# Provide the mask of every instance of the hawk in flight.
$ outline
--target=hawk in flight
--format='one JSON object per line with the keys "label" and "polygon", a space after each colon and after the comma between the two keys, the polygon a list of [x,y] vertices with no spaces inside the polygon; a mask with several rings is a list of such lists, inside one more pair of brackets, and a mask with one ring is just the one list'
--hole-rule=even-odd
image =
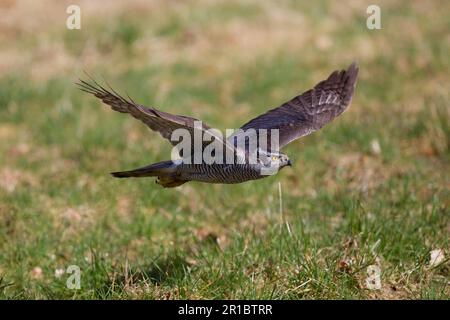
{"label": "hawk in flight", "polygon": [[[217,141],[221,144],[226,151],[231,153],[236,161],[223,163],[207,163],[203,160],[199,163],[192,160],[198,153],[202,153],[212,140],[203,141],[199,151],[193,148],[189,154],[181,154],[181,158],[177,160],[169,160],[145,166],[134,170],[111,173],[115,177],[121,178],[132,177],[157,177],[157,182],[164,187],[176,187],[190,181],[195,181],[230,184],[259,179],[267,176],[263,168],[273,168],[280,169],[291,164],[290,158],[279,150],[292,141],[318,130],[345,111],[350,104],[355,88],[358,72],[358,68],[354,62],[345,70],[333,72],[327,79],[320,82],[313,88],[295,97],[277,108],[271,110],[249,121],[228,138],[217,135],[211,134],[210,127],[200,122],[200,126],[194,124],[200,120],[186,116],[175,115],[161,111],[151,107],[146,107],[135,102],[130,98],[126,99],[111,88],[107,89],[92,79],[91,83],[81,80],[77,84],[81,90],[92,94],[116,111],[129,114],[145,123],[150,129],[157,132],[175,146],[178,142],[171,139],[173,132],[178,129],[183,129],[194,135],[194,131],[208,132]],[[242,146],[236,142],[250,130],[255,130],[258,140],[264,130],[267,139],[267,132],[276,129],[278,134],[278,143],[276,148],[270,145],[262,149],[258,141],[256,152],[256,161],[248,161],[251,151],[247,142]]]}

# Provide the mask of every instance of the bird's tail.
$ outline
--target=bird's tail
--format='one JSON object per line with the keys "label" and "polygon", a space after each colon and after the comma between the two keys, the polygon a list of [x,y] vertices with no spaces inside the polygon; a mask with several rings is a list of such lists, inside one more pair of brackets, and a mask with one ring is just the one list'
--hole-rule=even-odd
{"label": "bird's tail", "polygon": [[143,167],[128,171],[116,172],[110,173],[115,177],[120,178],[137,177],[141,177],[164,176],[170,176],[176,173],[177,164],[169,160],[168,161],[164,161],[148,165]]}

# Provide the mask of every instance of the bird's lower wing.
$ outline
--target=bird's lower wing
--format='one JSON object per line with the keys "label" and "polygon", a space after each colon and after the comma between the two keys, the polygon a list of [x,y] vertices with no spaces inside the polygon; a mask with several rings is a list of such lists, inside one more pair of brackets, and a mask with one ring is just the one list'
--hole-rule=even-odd
{"label": "bird's lower wing", "polygon": [[235,145],[238,137],[249,129],[255,129],[258,133],[260,129],[266,129],[269,142],[267,147],[270,149],[270,129],[278,129],[279,143],[278,148],[282,147],[294,140],[318,130],[343,112],[350,104],[354,91],[358,72],[358,68],[354,62],[347,70],[337,71],[333,72],[327,79],[317,84],[313,89],[309,90],[285,103],[279,107],[271,110],[253,119],[241,127],[237,133],[229,137],[229,141]]}
{"label": "bird's lower wing", "polygon": [[[211,131],[209,126],[197,119],[185,116],[171,114],[156,109],[143,106],[136,103],[130,98],[126,99],[111,88],[107,89],[100,85],[94,79],[91,83],[81,80],[77,84],[81,90],[92,94],[108,105],[114,110],[123,113],[128,113],[148,126],[152,130],[157,132],[166,139],[173,145],[178,145],[179,140],[172,139],[172,135],[176,129],[183,129],[190,134],[191,140],[191,155],[194,154],[194,137],[196,137],[195,131],[201,131],[202,136],[206,131],[211,139],[208,141],[201,141],[202,145],[202,150],[214,140],[218,140],[226,148],[234,150],[234,147],[219,135],[213,131]],[[187,155],[181,155],[184,157]]]}

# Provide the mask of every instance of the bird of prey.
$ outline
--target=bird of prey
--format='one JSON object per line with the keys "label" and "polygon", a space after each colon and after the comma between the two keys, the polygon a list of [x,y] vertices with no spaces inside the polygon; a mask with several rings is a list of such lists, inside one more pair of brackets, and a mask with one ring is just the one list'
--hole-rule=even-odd
{"label": "bird of prey", "polygon": [[[115,177],[119,178],[136,177],[157,177],[157,183],[165,187],[177,187],[189,181],[197,181],[211,183],[233,184],[263,178],[268,175],[262,171],[267,167],[281,169],[292,164],[288,156],[280,151],[281,148],[296,139],[318,130],[345,111],[350,104],[355,88],[358,72],[358,68],[354,62],[346,70],[334,71],[327,79],[320,82],[313,88],[295,97],[277,108],[271,110],[251,120],[242,126],[238,131],[227,138],[217,135],[211,134],[226,150],[231,152],[235,161],[223,163],[207,163],[203,160],[199,163],[191,161],[196,154],[205,150],[211,141],[203,141],[200,150],[192,150],[186,154],[181,154],[180,159],[163,161],[132,170],[110,173]],[[194,131],[209,132],[210,127],[202,123],[200,127],[194,124],[200,120],[186,116],[175,115],[158,110],[152,107],[146,107],[135,102],[130,97],[126,99],[108,86],[108,90],[93,79],[89,82],[82,80],[78,84],[80,89],[92,94],[116,111],[123,113],[127,113],[146,124],[150,129],[157,132],[175,146],[178,142],[171,139],[172,133],[179,128],[195,135]],[[238,138],[250,130],[255,130],[258,139],[263,130],[278,130],[278,139],[277,148],[267,144],[263,150],[258,142],[256,161],[250,162],[248,156],[251,151],[247,144],[241,145],[237,144]]]}

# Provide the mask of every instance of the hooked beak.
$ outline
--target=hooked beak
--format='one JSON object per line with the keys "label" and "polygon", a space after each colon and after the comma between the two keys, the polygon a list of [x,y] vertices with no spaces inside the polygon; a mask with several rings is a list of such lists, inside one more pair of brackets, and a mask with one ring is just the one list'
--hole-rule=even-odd
{"label": "hooked beak", "polygon": [[292,164],[291,160],[288,160],[287,165],[291,167],[292,165]]}

